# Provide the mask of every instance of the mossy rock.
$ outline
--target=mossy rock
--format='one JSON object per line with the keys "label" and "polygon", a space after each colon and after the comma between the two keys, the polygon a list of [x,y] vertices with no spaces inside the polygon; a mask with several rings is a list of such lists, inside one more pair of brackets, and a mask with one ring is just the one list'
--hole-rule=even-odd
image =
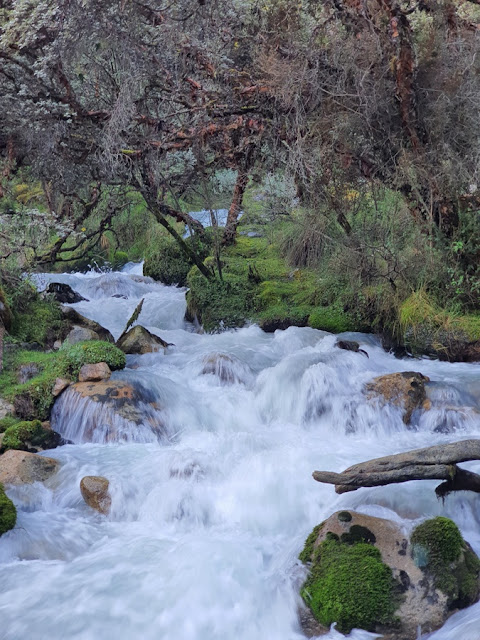
{"label": "mossy rock", "polygon": [[53,448],[57,446],[61,440],[60,436],[50,429],[44,427],[38,419],[31,421],[20,421],[7,428],[2,439],[1,450],[4,451],[11,449],[33,452]]}
{"label": "mossy rock", "polygon": [[374,631],[378,624],[393,624],[395,611],[397,607],[395,596],[395,586],[391,569],[382,561],[380,551],[370,544],[363,542],[349,544],[330,538],[322,542],[314,552],[311,571],[301,591],[301,596],[316,618],[321,624],[328,627],[335,621],[339,631],[347,633],[356,628]]}
{"label": "mossy rock", "polygon": [[[172,285],[185,286],[187,282],[187,276],[192,266],[192,262],[185,254],[174,239],[169,237],[162,237],[156,242],[154,247],[150,247],[145,257],[144,268],[144,274],[153,278],[167,285]],[[192,239],[191,237],[186,239],[186,243],[194,249],[200,259],[206,258],[208,251],[208,242],[201,242],[197,239]]]}
{"label": "mossy rock", "polygon": [[15,505],[13,503],[6,495],[2,484],[0,484],[0,536],[15,527],[17,516]]}
{"label": "mossy rock", "polygon": [[2,433],[6,431],[9,427],[11,427],[16,424],[20,421],[18,418],[11,416],[7,416],[1,419],[0,420],[0,433]]}
{"label": "mossy rock", "polygon": [[411,536],[412,552],[413,558],[416,564],[432,574],[434,578],[435,586],[448,597],[448,604],[450,609],[467,607],[475,602],[479,593],[480,560],[463,538],[456,524],[450,519],[440,516],[423,522],[415,529]]}
{"label": "mossy rock", "polygon": [[13,316],[10,333],[12,337],[20,342],[29,343],[37,343],[44,347],[51,347],[56,340],[63,339],[68,330],[68,324],[62,313],[59,303],[50,298],[44,299],[40,299],[36,293],[31,301],[27,303],[25,308],[21,311],[14,311]]}
{"label": "mossy rock", "polygon": [[[106,362],[112,371],[124,368],[126,363],[125,354],[112,343],[101,341],[88,341],[78,343],[74,345],[67,345],[57,352],[48,353],[25,351],[20,350],[13,353],[8,365],[0,375],[0,394],[6,399],[13,402],[16,415],[23,420],[48,420],[55,398],[51,395],[57,378],[65,378],[75,381],[78,377],[79,370],[85,364],[96,364],[100,362]],[[17,381],[16,371],[25,364],[35,364],[38,370],[38,374],[22,384]]]}

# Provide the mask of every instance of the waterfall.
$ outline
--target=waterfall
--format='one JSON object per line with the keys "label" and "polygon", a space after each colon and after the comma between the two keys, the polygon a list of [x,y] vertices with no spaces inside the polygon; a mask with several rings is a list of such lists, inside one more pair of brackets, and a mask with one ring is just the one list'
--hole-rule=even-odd
{"label": "waterfall", "polygon": [[[162,285],[140,275],[141,265],[129,265],[121,272],[38,276],[38,282],[63,281],[88,299],[72,306],[119,336],[140,299],[146,299],[138,322],[174,346],[163,352],[127,357],[127,369],[114,373],[111,384],[129,387],[132,405],[103,404],[70,388],[56,402],[52,418],[55,429],[73,443],[45,453],[61,462],[60,472],[44,484],[25,485],[7,490],[18,507],[18,526],[0,539],[0,637],[4,640],[133,640],[302,640],[297,614],[298,588],[305,574],[296,558],[312,528],[338,509],[352,509],[396,520],[409,529],[421,518],[440,514],[453,518],[476,551],[480,552],[480,504],[477,496],[459,493],[439,502],[434,493],[435,481],[413,482],[337,495],[332,487],[314,482],[310,475],[315,468],[338,471],[363,460],[448,441],[480,436],[480,365],[452,364],[424,359],[404,361],[384,352],[374,337],[357,334],[344,337],[360,341],[370,357],[336,348],[336,336],[308,328],[291,328],[268,335],[255,326],[213,335],[196,333],[185,320],[185,290]],[[431,378],[427,388],[431,410],[413,413],[411,424],[405,426],[400,409],[369,401],[362,388],[379,374],[416,370]],[[429,636],[429,640],[480,640],[480,604],[454,615],[441,630]],[[107,517],[92,511],[80,497],[79,482],[84,475],[101,475],[109,478],[113,508]],[[349,638],[364,640],[374,635],[356,630]],[[337,640],[344,636],[332,629],[326,639]],[[473,462],[467,467],[480,472],[480,463]]]}

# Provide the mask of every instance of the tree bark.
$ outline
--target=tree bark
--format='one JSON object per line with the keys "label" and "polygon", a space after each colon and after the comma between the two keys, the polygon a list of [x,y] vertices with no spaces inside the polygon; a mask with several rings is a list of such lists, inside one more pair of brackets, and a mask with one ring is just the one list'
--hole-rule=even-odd
{"label": "tree bark", "polygon": [[444,445],[438,445],[372,460],[352,466],[341,473],[337,473],[326,471],[313,471],[313,478],[320,482],[336,485],[336,493],[342,493],[355,490],[361,487],[383,486],[388,484],[405,482],[411,480],[434,479],[441,479],[446,481],[437,487],[436,492],[439,497],[443,497],[452,491],[465,490],[480,492],[480,475],[458,468],[455,464],[473,460],[480,460],[480,439],[463,441]]}
{"label": "tree bark", "polygon": [[231,245],[235,241],[237,225],[238,225],[238,216],[241,210],[244,195],[248,182],[248,172],[243,171],[239,171],[233,193],[232,201],[228,213],[222,241],[223,245]]}

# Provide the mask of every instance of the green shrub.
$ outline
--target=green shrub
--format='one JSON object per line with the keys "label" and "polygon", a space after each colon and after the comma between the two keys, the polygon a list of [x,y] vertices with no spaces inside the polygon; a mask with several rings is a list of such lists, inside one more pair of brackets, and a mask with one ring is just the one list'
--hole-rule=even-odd
{"label": "green shrub", "polygon": [[0,536],[15,526],[17,517],[16,509],[13,503],[6,495],[2,484],[0,484]]}
{"label": "green shrub", "polygon": [[[159,236],[154,245],[149,247],[145,257],[144,270],[144,274],[153,278],[167,285],[174,285],[185,286],[187,281],[187,276],[192,266],[191,260],[187,257],[174,239],[170,237]],[[186,241],[195,251],[201,260],[208,254],[208,242],[202,242],[197,238],[188,237]]]}

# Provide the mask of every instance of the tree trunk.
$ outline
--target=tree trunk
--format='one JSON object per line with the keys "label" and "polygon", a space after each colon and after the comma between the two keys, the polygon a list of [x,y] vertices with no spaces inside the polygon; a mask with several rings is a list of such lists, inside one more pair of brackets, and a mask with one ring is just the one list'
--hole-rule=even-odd
{"label": "tree trunk", "polygon": [[4,346],[4,342],[5,328],[2,321],[0,319],[0,374],[3,370],[3,364]]}
{"label": "tree trunk", "polygon": [[233,193],[232,201],[228,212],[227,219],[222,241],[223,245],[231,245],[235,240],[238,221],[238,216],[241,210],[244,195],[248,182],[248,173],[243,171],[239,171]]}

